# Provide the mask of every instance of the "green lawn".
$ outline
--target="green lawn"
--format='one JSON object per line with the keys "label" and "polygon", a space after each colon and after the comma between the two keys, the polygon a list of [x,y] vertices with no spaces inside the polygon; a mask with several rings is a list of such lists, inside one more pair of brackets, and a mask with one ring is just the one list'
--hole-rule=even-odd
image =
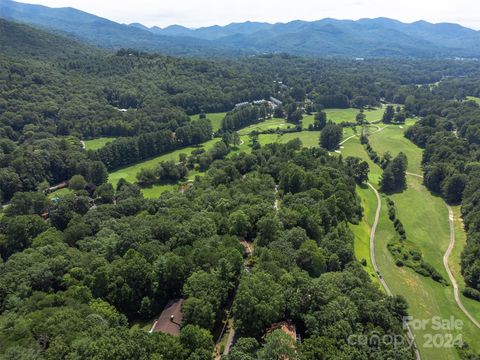
{"label": "green lawn", "polygon": [[115,140],[117,138],[111,137],[101,137],[103,138],[99,138],[85,141],[85,146],[86,150],[97,150],[101,148],[107,144],[109,142],[111,142]]}
{"label": "green lawn", "polygon": [[273,118],[259,123],[248,126],[238,131],[239,135],[247,135],[251,133],[253,131],[264,131],[272,129],[276,130],[277,129],[286,129],[290,127],[294,127],[294,125],[290,123],[289,123],[284,119],[277,118]]}
{"label": "green lawn", "polygon": [[304,129],[308,129],[308,127],[311,123],[313,126],[315,119],[315,115],[313,114],[309,115],[303,115],[303,117],[302,124]]}
{"label": "green lawn", "polygon": [[480,105],[480,99],[479,97],[467,96],[467,100],[472,100],[476,102]]}
{"label": "green lawn", "polygon": [[67,187],[68,188],[63,188],[55,191],[48,194],[48,198],[50,199],[57,198],[61,198],[71,193],[73,191]]}
{"label": "green lawn", "polygon": [[219,139],[213,139],[197,147],[188,147],[184,148],[165,154],[159,156],[136,164],[126,167],[110,173],[108,181],[115,186],[121,177],[128,181],[133,183],[136,182],[136,174],[142,169],[153,168],[163,161],[167,161],[171,160],[178,161],[180,153],[184,153],[189,155],[191,152],[199,147],[202,147],[206,150],[211,149],[215,143],[219,141]]}
{"label": "green lawn", "polygon": [[[359,112],[359,109],[351,108],[346,109],[324,109],[327,115],[327,119],[332,121],[336,123],[347,122],[356,122],[356,116]],[[383,116],[384,112],[384,108],[380,108],[372,110],[365,110],[364,112],[366,116],[366,120],[370,122],[381,120]]]}
{"label": "green lawn", "polygon": [[[375,253],[378,265],[382,274],[394,294],[403,295],[409,304],[409,314],[415,319],[430,320],[435,316],[448,320],[451,316],[463,322],[463,329],[435,330],[429,326],[424,329],[413,329],[422,357],[426,359],[459,359],[458,354],[454,349],[444,348],[430,348],[425,346],[428,334],[441,334],[436,336],[461,335],[466,342],[478,352],[480,345],[478,341],[478,330],[459,309],[454,301],[452,286],[446,286],[418,274],[411,269],[397,267],[387,245],[394,234],[392,222],[388,218],[386,202],[383,198],[382,212],[377,232]],[[449,242],[448,212],[442,199],[433,197],[423,186],[420,179],[413,177],[408,177],[408,189],[402,193],[391,196],[396,204],[399,219],[402,221],[408,237],[422,252],[424,259],[438,270],[445,279],[449,279],[441,261]]]}
{"label": "green lawn", "polygon": [[404,131],[411,123],[411,122],[401,126],[397,125],[389,125],[381,131],[373,133],[369,138],[370,145],[381,156],[388,150],[392,156],[396,156],[400,152],[404,152],[408,159],[408,171],[413,173],[422,174],[421,164],[422,156],[422,149],[413,144],[411,141],[404,137]]}
{"label": "green lawn", "polygon": [[[208,113],[207,112],[206,117],[211,120],[212,124],[213,131],[218,131],[221,127],[221,125],[222,121],[226,114],[226,112],[222,112],[220,113]],[[196,115],[192,115],[190,118],[194,121],[199,119],[199,115],[198,114]]]}
{"label": "green lawn", "polygon": [[[466,242],[466,234],[463,225],[463,221],[461,217],[460,206],[453,206],[455,230],[456,241],[449,260],[449,265],[453,275],[455,278],[458,284],[460,292],[464,289],[465,285],[464,279],[461,273],[461,267],[460,263],[461,259],[461,254],[465,246]],[[460,295],[464,305],[467,309],[476,319],[480,319],[480,302],[467,298],[462,295]]]}
{"label": "green lawn", "polygon": [[[396,266],[387,245],[395,233],[392,223],[388,218],[387,205],[383,196],[382,203],[382,210],[376,236],[376,258],[380,271],[394,294],[401,294],[406,298],[409,305],[409,314],[416,319],[430,319],[434,316],[439,316],[443,319],[448,319],[453,316],[464,324],[462,329],[443,332],[455,335],[461,334],[466,342],[478,352],[480,348],[478,330],[459,309],[454,301],[452,287],[442,285],[429,278],[424,277],[407,268],[401,268]],[[423,185],[421,179],[408,176],[408,189],[402,193],[392,195],[391,198],[395,201],[399,218],[403,223],[409,240],[415,243],[422,252],[425,260],[433,266],[447,279],[449,279],[443,266],[443,255],[449,243],[449,234],[448,211],[442,199],[431,195]],[[394,127],[391,132],[386,129],[371,136],[369,141],[374,149],[380,152],[375,146],[388,148],[393,153],[403,150],[409,157],[411,170],[420,169],[421,150],[409,142],[404,142],[403,137],[398,136],[402,129]],[[358,193],[365,209],[364,223],[352,226],[355,237],[355,254],[360,261],[368,252],[367,230],[372,223],[372,207],[376,202],[373,191],[358,188]],[[428,326],[425,330],[413,329],[423,359],[459,359],[456,350],[445,348],[430,348],[423,346],[428,333],[443,333]],[[356,137],[346,142],[341,150],[344,156],[358,156],[368,161],[371,169],[370,182],[376,187],[382,170],[370,161]],[[459,254],[463,248],[464,236],[461,226],[457,225],[457,238],[459,242],[452,255],[452,262],[457,263],[457,273]],[[464,303],[474,316],[479,314],[479,307],[477,302],[466,299]],[[372,273],[371,263],[367,262],[367,272]]]}
{"label": "green lawn", "polygon": [[350,224],[350,228],[354,235],[354,247],[355,257],[360,261],[365,260],[367,264],[364,268],[375,283],[378,283],[378,278],[375,273],[371,260],[370,253],[370,237],[371,227],[374,221],[377,204],[376,198],[373,194],[372,190],[367,186],[357,186],[357,193],[361,201],[361,204],[364,210],[364,216],[358,225]]}
{"label": "green lawn", "polygon": [[286,143],[298,137],[302,142],[304,147],[314,147],[318,146],[320,133],[319,131],[301,131],[303,132],[287,133],[282,135],[276,134],[263,134],[259,135],[259,141],[261,145],[266,145],[266,144],[278,142],[279,143]]}

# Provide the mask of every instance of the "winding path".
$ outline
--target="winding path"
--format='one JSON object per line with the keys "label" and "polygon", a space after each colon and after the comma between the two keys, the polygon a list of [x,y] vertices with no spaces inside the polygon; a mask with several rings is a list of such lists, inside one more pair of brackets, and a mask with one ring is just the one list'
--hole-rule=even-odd
{"label": "winding path", "polygon": [[447,272],[451,282],[453,286],[454,294],[454,299],[458,306],[462,311],[472,322],[474,324],[480,329],[480,324],[468,311],[464,306],[459,294],[459,288],[456,280],[453,275],[449,266],[449,258],[454,247],[455,243],[454,215],[451,206],[447,204],[449,214],[450,234],[450,242],[446,252],[445,253],[443,259],[444,266]]}
{"label": "winding path", "polygon": [[[455,245],[455,235],[454,216],[452,207],[446,203],[448,210],[449,216],[450,238],[449,245],[445,253],[443,258],[443,262],[445,269],[452,284],[454,292],[454,299],[457,305],[461,310],[469,319],[476,326],[480,329],[480,324],[469,312],[464,306],[459,294],[459,289],[458,284],[450,268],[449,263],[449,259],[452,251]],[[418,174],[408,172],[405,174],[412,176],[424,179],[423,176]]]}
{"label": "winding path", "polygon": [[357,135],[353,135],[349,137],[340,142],[339,145],[342,145],[346,142],[352,138],[353,138]]}
{"label": "winding path", "polygon": [[[374,222],[371,229],[370,236],[370,254],[372,265],[380,281],[388,296],[392,296],[392,293],[385,280],[381,274],[377,265],[375,255],[375,236],[379,221],[381,210],[382,209],[381,200],[379,193],[371,183],[367,182],[367,184],[373,191],[376,197],[377,201],[377,207]],[[413,348],[416,360],[421,360],[420,352],[419,352],[416,344],[414,335],[408,323],[405,323],[408,337]],[[378,130],[373,133],[380,132],[388,126],[381,127],[383,128],[378,127]],[[342,144],[354,137],[355,136],[351,136],[343,141]]]}
{"label": "winding path", "polygon": [[[371,229],[370,236],[370,255],[372,264],[374,269],[377,274],[380,281],[388,296],[392,296],[392,293],[385,280],[381,275],[375,259],[375,235],[378,224],[382,206],[381,205],[381,199],[379,194],[377,190],[369,183],[367,183],[370,188],[374,191],[377,201],[377,207],[374,222]],[[421,357],[416,345],[414,336],[410,326],[406,324],[407,331],[407,335],[410,341],[413,346],[414,353],[417,360],[421,360]]]}

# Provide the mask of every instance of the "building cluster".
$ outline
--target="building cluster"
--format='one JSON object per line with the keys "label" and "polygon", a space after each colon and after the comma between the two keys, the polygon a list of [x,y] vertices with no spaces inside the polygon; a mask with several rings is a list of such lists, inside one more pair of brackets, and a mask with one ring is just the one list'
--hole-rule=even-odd
{"label": "building cluster", "polygon": [[274,109],[279,106],[283,104],[282,103],[279,99],[272,97],[270,97],[269,100],[262,99],[260,100],[255,100],[251,102],[243,102],[236,104],[235,105],[235,109],[236,109],[243,106],[250,105],[267,105],[272,109]]}

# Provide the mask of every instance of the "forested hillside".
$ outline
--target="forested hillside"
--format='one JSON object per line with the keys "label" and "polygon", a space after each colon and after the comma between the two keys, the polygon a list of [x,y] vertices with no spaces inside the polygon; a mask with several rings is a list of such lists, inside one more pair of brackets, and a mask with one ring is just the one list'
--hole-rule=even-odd
{"label": "forested hillside", "polygon": [[270,53],[285,53],[304,56],[332,56],[351,58],[359,57],[376,58],[394,57],[409,58],[453,58],[458,57],[479,58],[480,32],[454,24],[444,23],[436,24],[420,21],[409,24],[387,18],[361,19],[357,21],[347,20],[339,20],[328,18],[311,22],[297,20],[286,23],[271,24],[250,22],[230,24],[222,27],[217,25],[196,29],[190,29],[176,25],[161,29],[157,27],[148,28],[140,24],[125,25],[71,8],[55,8],[6,0],[0,0],[0,17],[43,28],[108,49],[134,47],[139,50],[181,56],[198,56],[206,58],[217,57],[229,58]]}
{"label": "forested hillside", "polygon": [[[381,166],[380,190],[389,193],[405,191],[408,160],[405,155],[377,154],[364,134],[369,130],[381,134],[380,122],[409,126],[404,136],[423,148],[424,184],[451,203],[462,203],[468,241],[461,261],[469,298],[480,299],[479,184],[480,107],[473,97],[480,95],[480,71],[477,61],[308,59],[284,55],[267,55],[231,60],[209,60],[172,57],[125,48],[111,52],[8,21],[0,20],[0,313],[0,356],[9,359],[211,359],[218,336],[224,326],[236,331],[235,343],[226,360],[317,359],[414,359],[402,321],[409,308],[403,296],[387,296],[374,281],[383,279],[379,270],[370,270],[366,259],[355,258],[353,227],[372,216],[373,204],[361,202],[357,195],[369,178],[369,161],[342,156],[343,141],[359,137],[374,165]],[[183,320],[168,318],[178,328],[178,336],[148,332],[164,307],[174,299],[182,299]],[[390,199],[388,225],[402,241],[407,237]],[[161,183],[171,185],[172,190],[146,200],[141,188]],[[123,174],[111,181],[113,169],[121,172],[128,164],[140,167],[128,182]],[[362,340],[384,334],[399,341],[380,344]],[[281,323],[295,327],[298,338],[277,329]],[[103,141],[95,150],[87,150],[85,140]],[[432,271],[437,286],[447,286],[446,279]],[[302,147],[301,136],[310,140],[308,148]],[[411,253],[426,267],[420,252]],[[369,228],[360,240],[368,241]],[[144,159],[154,165],[142,168]],[[215,128],[209,117],[217,116]]]}
{"label": "forested hillside", "polygon": [[[274,94],[284,102],[284,111],[293,113],[297,107],[294,103],[310,99],[310,112],[322,107],[374,106],[383,101],[404,102],[405,96],[397,91],[402,84],[432,83],[446,76],[463,76],[479,72],[474,62],[409,61],[403,62],[376,60],[361,62],[342,60],[313,60],[284,56],[268,56],[232,61],[213,61],[186,59],[144,54],[133,50],[122,50],[115,53],[104,53],[51,34],[3,21],[2,60],[0,64],[0,109],[0,133],[2,137],[2,154],[0,161],[1,192],[4,201],[8,201],[16,190],[31,191],[68,179],[78,172],[90,181],[100,183],[106,178],[105,171],[97,161],[102,159],[110,169],[187,145],[197,144],[211,137],[207,130],[200,130],[201,123],[191,124],[188,114],[231,110],[236,103],[268,98]],[[80,140],[101,136],[128,137],[132,138],[121,142],[113,154],[87,153],[81,150]],[[175,138],[170,145],[153,147],[143,153],[124,146],[137,143],[141,134],[165,134],[161,137],[172,137],[182,127],[185,139]],[[21,39],[27,39],[22,46],[18,45]],[[191,136],[198,130],[203,135]],[[122,158],[128,152],[130,157]]]}
{"label": "forested hillside", "polygon": [[[86,195],[80,190],[51,207],[51,223],[35,215],[34,204],[50,201],[43,195],[16,196],[2,222],[2,245],[7,246],[18,241],[20,233],[28,249],[7,257],[0,273],[0,317],[2,353],[11,359],[35,356],[50,359],[62,357],[131,358],[158,356],[167,359],[210,359],[213,342],[211,332],[222,317],[222,310],[234,290],[238,287],[233,309],[239,334],[258,346],[257,340],[271,324],[288,318],[303,326],[307,338],[299,348],[300,358],[310,359],[314,356],[336,357],[353,352],[364,357],[371,349],[347,345],[345,334],[402,333],[401,317],[405,315],[406,305],[400,298],[388,298],[376,289],[353,256],[353,237],[346,225],[347,221],[357,221],[361,213],[353,181],[347,176],[344,164],[321,150],[300,150],[301,143],[294,141],[284,146],[270,145],[249,155],[243,154],[212,164],[207,176],[199,181],[185,194],[167,194],[156,200],[144,200],[134,185],[123,183],[116,188],[117,204],[107,203],[89,211],[83,205]],[[168,300],[184,295],[184,325],[179,338],[127,329],[128,321],[150,318],[159,312]],[[238,238],[254,242],[255,249],[247,272],[243,267],[242,248]],[[375,350],[382,359],[395,352],[397,358],[411,359],[408,348],[388,347]],[[275,182],[279,184],[283,204],[278,211],[273,207]],[[291,347],[287,344],[276,351],[289,353]],[[266,358],[260,349],[254,358]]]}

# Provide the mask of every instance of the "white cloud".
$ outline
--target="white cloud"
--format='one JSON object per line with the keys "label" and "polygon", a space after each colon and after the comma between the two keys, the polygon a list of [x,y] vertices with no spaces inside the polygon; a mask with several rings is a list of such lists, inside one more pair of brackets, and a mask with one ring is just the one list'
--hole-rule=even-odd
{"label": "white cloud", "polygon": [[316,20],[328,17],[340,19],[348,19],[371,18],[383,16],[409,22],[423,19],[432,22],[450,22],[459,23],[465,26],[480,29],[480,17],[471,15],[480,13],[480,0],[334,0],[295,0],[291,1],[279,0],[139,0],[132,1],[118,0],[20,0],[23,2],[39,4],[54,7],[70,6],[116,21],[124,23],[139,22],[149,26],[165,26],[173,24],[179,24],[191,27],[209,26],[214,24],[225,25],[229,23],[246,21],[285,22],[298,19],[307,20]]}

